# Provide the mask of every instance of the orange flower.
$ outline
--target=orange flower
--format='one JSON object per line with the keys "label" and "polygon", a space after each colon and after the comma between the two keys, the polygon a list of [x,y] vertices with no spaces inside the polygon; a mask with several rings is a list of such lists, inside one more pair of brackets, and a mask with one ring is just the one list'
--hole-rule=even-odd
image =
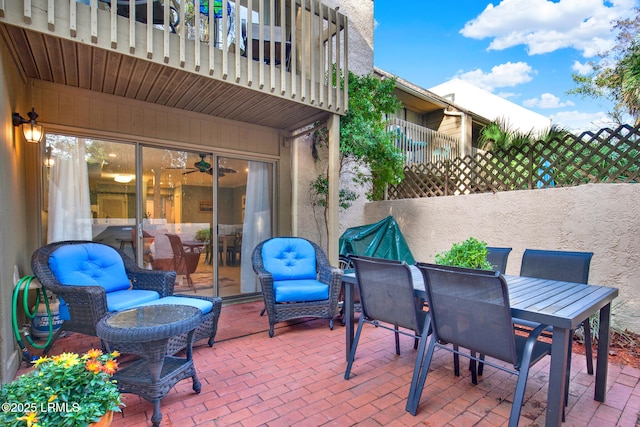
{"label": "orange flower", "polygon": [[106,360],[103,366],[102,371],[110,375],[113,375],[116,371],[118,367],[117,361],[109,359],[111,360]]}
{"label": "orange flower", "polygon": [[87,370],[95,374],[99,373],[102,369],[102,364],[99,360],[93,359],[89,359],[91,360],[87,360],[85,365]]}
{"label": "orange flower", "polygon": [[88,351],[87,351],[84,357],[87,358],[92,359],[96,359],[102,355],[103,354],[101,350],[97,349],[92,349]]}

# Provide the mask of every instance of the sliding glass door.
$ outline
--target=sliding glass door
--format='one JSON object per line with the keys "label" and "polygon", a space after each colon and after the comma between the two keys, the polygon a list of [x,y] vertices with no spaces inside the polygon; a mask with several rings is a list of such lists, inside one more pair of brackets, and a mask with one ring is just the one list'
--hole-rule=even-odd
{"label": "sliding glass door", "polygon": [[175,292],[230,297],[246,296],[260,292],[251,263],[251,251],[261,240],[271,237],[273,217],[273,185],[274,163],[219,155],[213,153],[144,145],[132,142],[120,142],[52,134],[47,136],[43,166],[44,228],[48,242],[75,239],[99,241],[120,249],[136,260],[139,266],[146,269],[177,271]]}
{"label": "sliding glass door", "polygon": [[137,239],[138,254],[145,268],[160,270],[172,270],[177,272],[176,293],[202,293],[210,295],[213,284],[213,268],[209,261],[212,251],[211,233],[214,215],[213,206],[213,178],[212,153],[206,153],[142,146],[141,151],[141,194],[140,201],[142,212]]}

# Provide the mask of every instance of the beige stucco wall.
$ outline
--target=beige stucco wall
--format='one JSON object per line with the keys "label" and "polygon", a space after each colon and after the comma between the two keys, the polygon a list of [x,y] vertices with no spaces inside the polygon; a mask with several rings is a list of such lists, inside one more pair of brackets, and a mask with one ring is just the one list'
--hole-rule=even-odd
{"label": "beige stucco wall", "polygon": [[640,333],[640,264],[637,259],[640,254],[640,215],[637,208],[640,204],[640,185],[628,184],[592,184],[569,188],[547,189],[403,200],[368,203],[365,208],[366,223],[374,222],[392,214],[399,224],[416,260],[432,263],[436,254],[449,248],[452,243],[462,241],[472,236],[484,241],[490,246],[505,246],[513,248],[508,261],[507,274],[519,274],[521,256],[526,248],[583,251],[594,252],[590,270],[590,283],[620,288],[620,294],[613,304],[613,320],[615,325]]}
{"label": "beige stucco wall", "polygon": [[37,218],[37,209],[33,210],[23,196],[33,189],[33,178],[28,176],[25,171],[25,165],[35,157],[36,147],[25,142],[18,129],[13,127],[10,114],[15,111],[25,117],[31,106],[24,101],[27,90],[25,81],[21,79],[10,55],[0,42],[0,204],[0,277],[0,318],[5,320],[0,323],[0,382],[11,381],[20,361],[20,357],[11,327],[13,280],[14,265],[21,275],[29,273],[30,247],[36,237],[33,227],[27,227],[28,218]]}

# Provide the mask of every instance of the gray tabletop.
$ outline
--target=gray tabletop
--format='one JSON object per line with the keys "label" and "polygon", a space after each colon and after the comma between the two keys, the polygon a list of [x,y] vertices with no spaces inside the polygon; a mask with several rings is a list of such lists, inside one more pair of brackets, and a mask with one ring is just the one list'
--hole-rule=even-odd
{"label": "gray tabletop", "polygon": [[159,304],[130,309],[110,314],[101,319],[96,328],[98,336],[105,341],[124,342],[136,342],[156,340],[167,338],[189,331],[197,327],[201,320],[202,313],[199,309],[191,306],[166,304]]}

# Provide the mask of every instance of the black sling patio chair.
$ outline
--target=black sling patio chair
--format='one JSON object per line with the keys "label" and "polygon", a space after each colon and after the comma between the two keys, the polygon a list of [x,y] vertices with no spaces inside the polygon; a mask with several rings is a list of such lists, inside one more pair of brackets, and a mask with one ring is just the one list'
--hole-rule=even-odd
{"label": "black sling patio chair", "polygon": [[344,378],[349,379],[358,344],[363,327],[365,323],[393,331],[395,335],[396,354],[400,354],[399,334],[414,337],[414,348],[418,348],[418,358],[423,355],[429,331],[425,324],[428,313],[423,311],[421,301],[415,297],[410,267],[405,262],[385,259],[360,256],[351,256],[360,293],[360,299],[362,312],[360,316],[356,333],[349,358]]}
{"label": "black sling patio chair", "polygon": [[[416,414],[434,351],[438,347],[471,359],[473,364],[479,360],[476,354],[482,354],[513,365],[513,370],[485,359],[485,363],[504,371],[518,375],[509,422],[509,427],[517,426],[523,402],[529,368],[551,352],[551,345],[537,340],[539,335],[546,326],[541,324],[526,336],[517,335],[514,329],[507,287],[504,277],[497,272],[468,269],[430,264],[417,263],[424,277],[427,300],[429,304],[432,334],[424,360],[416,364],[408,401],[406,408],[412,415]],[[456,350],[455,346],[470,350],[470,355]]]}
{"label": "black sling patio chair", "polygon": [[[523,255],[520,272],[520,276],[587,284],[588,281],[592,252],[581,252],[546,250],[526,249]],[[588,317],[582,324],[587,369],[588,375],[593,375],[592,334]],[[565,407],[568,403],[570,372],[573,337],[575,331],[571,331],[569,342],[569,356],[567,362],[565,396]],[[516,323],[516,328],[521,329],[522,324],[530,328],[536,326],[518,319]],[[545,331],[545,336],[552,337],[549,331]]]}
{"label": "black sling patio chair", "polygon": [[493,266],[495,271],[499,271],[501,274],[505,274],[508,257],[513,248],[507,247],[487,247],[487,261]]}
{"label": "black sling patio chair", "polygon": [[[559,280],[586,284],[588,280],[590,267],[590,263],[593,253],[589,252],[579,252],[559,251],[526,249],[523,255],[520,273],[520,276],[540,278],[540,279]],[[593,375],[593,363],[591,330],[588,318],[582,324],[584,335],[584,342],[588,375]]]}

